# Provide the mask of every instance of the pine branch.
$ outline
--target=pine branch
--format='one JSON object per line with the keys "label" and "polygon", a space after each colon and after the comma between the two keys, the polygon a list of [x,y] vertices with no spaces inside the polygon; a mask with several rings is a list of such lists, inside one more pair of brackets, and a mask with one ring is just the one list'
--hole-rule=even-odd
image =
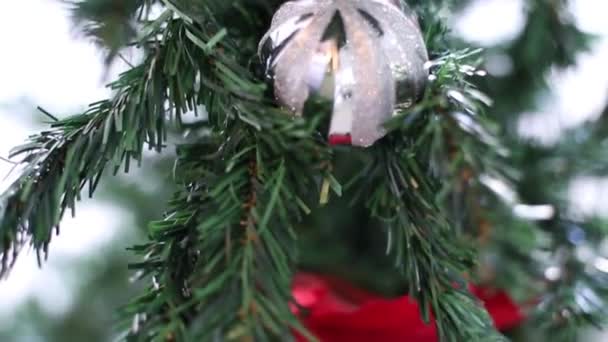
{"label": "pine branch", "polygon": [[[443,201],[442,193],[455,191],[447,184],[457,184],[461,176],[460,165],[453,160],[457,154],[464,154],[469,168],[473,166],[480,172],[491,168],[491,155],[486,158],[469,155],[471,143],[480,144],[489,150],[499,145],[498,139],[483,129],[481,118],[484,96],[465,80],[476,72],[475,68],[464,63],[477,53],[463,51],[446,55],[435,60],[432,77],[433,83],[422,101],[410,109],[405,109],[387,126],[394,132],[372,154],[372,158],[362,173],[366,180],[359,188],[359,197],[363,199],[363,193],[368,198],[366,202],[373,216],[385,223],[389,237],[388,252],[394,255],[397,266],[409,281],[408,293],[419,302],[422,315],[428,322],[432,312],[436,319],[439,335],[443,341],[486,340],[503,340],[502,336],[494,330],[491,320],[483,307],[468,292],[464,275],[470,272],[476,261],[472,246],[466,242],[465,232],[450,221],[441,205]],[[439,179],[450,179],[443,190]],[[449,137],[462,140],[449,141]]]}
{"label": "pine branch", "polygon": [[[166,135],[165,121],[172,116],[179,119],[179,115],[198,106],[195,100],[195,70],[207,68],[209,61],[191,59],[191,51],[198,48],[190,41],[184,39],[185,28],[180,21],[169,20],[170,16],[164,15],[149,26],[148,34],[142,40],[141,44],[152,51],[142,64],[122,74],[119,80],[109,85],[117,93],[113,98],[95,103],[83,114],[52,122],[51,129],[31,137],[28,143],[11,151],[11,158],[21,157],[20,163],[25,167],[22,174],[1,197],[3,213],[0,223],[2,265],[0,275],[5,275],[14,263],[19,252],[24,245],[31,244],[38,253],[39,261],[47,254],[53,231],[59,232],[59,222],[67,208],[74,214],[76,200],[80,199],[82,189],[88,184],[88,195],[92,196],[105,169],[110,168],[115,174],[122,167],[128,172],[132,160],[141,163],[144,146],[157,151],[161,151]],[[162,30],[165,34],[159,38],[155,36],[165,24]],[[172,102],[172,108],[166,109],[166,101]]]}
{"label": "pine branch", "polygon": [[217,42],[222,48],[208,74],[201,74],[201,82],[205,92],[201,94],[209,116],[207,127],[209,131],[194,142],[178,146],[178,160],[175,167],[175,179],[182,189],[175,195],[165,219],[150,225],[151,243],[136,249],[146,260],[133,266],[142,276],[151,275],[153,285],[142,297],[124,309],[123,322],[133,319],[126,340],[170,339],[187,340],[233,339],[254,337],[263,340],[285,337],[291,334],[290,328],[302,329],[290,308],[290,284],[295,254],[293,224],[310,208],[305,204],[312,189],[318,188],[319,174],[325,174],[328,149],[315,140],[319,118],[295,119],[270,106],[263,96],[264,85],[228,56],[237,56],[245,46],[231,43],[223,36],[207,36],[191,18],[179,13],[187,24],[186,36],[202,51],[209,51],[208,41]]}
{"label": "pine branch", "polygon": [[[473,253],[463,244],[453,243],[460,240],[434,202],[435,179],[428,180],[428,172],[421,173],[419,162],[410,156],[414,149],[404,149],[408,144],[402,141],[393,149],[377,152],[384,160],[374,159],[364,174],[377,175],[370,178],[374,194],[368,202],[370,209],[378,217],[391,216],[390,231],[397,237],[394,244],[402,270],[418,281],[411,284],[410,293],[420,301],[425,317],[430,317],[429,305],[437,317],[440,334],[444,340],[481,339],[494,329],[484,309],[467,293],[462,274],[472,266]],[[175,294],[194,293],[197,289],[191,289],[188,281],[180,281],[168,291],[161,285],[126,310],[126,314],[136,314],[136,326],[131,332],[133,339],[157,337],[192,336],[199,338],[211,337],[203,333],[216,332],[217,336],[253,336],[267,340],[269,331],[274,337],[284,334],[279,327],[291,324],[268,315],[263,319],[257,318],[257,311],[249,309],[256,292],[243,291],[241,296],[233,292],[243,288],[239,281],[246,282],[252,273],[245,272],[236,278],[236,286],[223,282],[223,286],[211,286],[212,279],[233,279],[229,274],[236,272],[239,267],[218,267],[218,263],[225,263],[228,258],[217,254],[219,250],[231,250],[230,255],[251,255],[251,247],[227,243],[225,236],[221,234],[212,239],[206,238],[198,243],[213,243],[211,247],[199,247],[196,259],[183,252],[177,259],[171,256],[176,248],[176,241],[181,241],[182,249],[188,250],[196,247],[188,244],[194,233],[190,223],[200,227],[199,214],[194,208],[205,208],[207,202],[221,202],[225,207],[212,206],[208,213],[207,229],[218,228],[218,223],[228,219],[227,227],[232,227],[243,214],[236,210],[255,197],[250,194],[244,198],[237,195],[246,192],[247,184],[251,185],[252,167],[245,168],[245,159],[238,162],[231,162],[227,165],[241,165],[239,176],[231,173],[213,183],[237,188],[227,193],[204,191],[210,197],[197,199],[198,203],[189,211],[174,211],[169,216],[169,224],[161,227],[172,233],[182,232],[189,235],[173,237],[170,243],[156,241],[141,250],[151,258],[137,267],[145,274],[155,273],[158,284],[166,284],[170,265],[188,265],[185,271],[177,273],[180,280],[200,268],[193,265],[202,251],[216,251],[204,257],[216,268],[207,272],[224,272],[208,278],[198,287],[206,294],[211,287],[216,298],[235,298],[239,299],[226,306],[227,310],[221,316],[229,319],[214,321],[204,307],[195,307],[201,298],[192,299],[187,295],[175,298]],[[240,151],[233,151],[232,156],[244,157],[253,152],[258,156],[260,148],[248,143]],[[239,119],[259,129],[261,116],[242,116]],[[445,92],[438,96],[420,105],[436,107],[438,103],[445,103]],[[406,194],[405,189],[418,186],[424,185],[424,194]],[[214,173],[207,170],[193,179],[214,178]],[[178,196],[180,204],[186,199],[192,201],[193,197],[185,192]],[[285,303],[286,295],[280,296],[271,298],[276,303]],[[262,130],[259,138],[267,139],[271,131]],[[212,148],[214,158],[223,156],[219,149]],[[226,155],[219,169],[224,170],[225,160],[231,159]],[[195,183],[188,183],[196,189],[205,189]],[[276,272],[257,271],[276,277]],[[492,339],[500,340],[501,336],[494,332]],[[451,70],[452,77],[463,70]],[[207,303],[216,313],[218,306]],[[193,165],[179,169],[197,169]],[[236,135],[245,141],[247,135]],[[283,170],[295,170],[298,168],[287,167]],[[233,207],[235,212],[223,212]],[[235,314],[241,308],[242,317]],[[194,319],[197,323],[194,327],[190,324]],[[255,195],[256,202],[263,196]],[[237,224],[250,222],[242,219]],[[142,321],[141,317],[154,318]],[[224,134],[236,134],[227,130]],[[232,141],[226,137],[222,141]],[[303,156],[307,153],[298,150]],[[168,327],[161,331],[160,326]],[[246,234],[244,240],[250,241]],[[197,150],[205,150],[199,146]]]}
{"label": "pine branch", "polygon": [[[198,174],[175,199],[169,223],[178,228],[165,230],[156,225],[154,236],[173,237],[165,250],[171,261],[163,271],[171,275],[163,278],[162,288],[168,288],[169,294],[190,297],[189,293],[178,293],[184,284],[180,281],[187,277],[202,287],[192,293],[204,295],[229,274],[242,297],[237,309],[227,304],[226,317],[241,318],[238,323],[227,321],[218,328],[214,319],[202,320],[215,327],[215,331],[231,334],[243,333],[254,336],[285,335],[289,326],[299,327],[288,306],[292,252],[291,216],[308,209],[302,200],[292,191],[309,191],[312,187],[306,182],[315,172],[293,175],[297,171],[305,171],[316,164],[309,158],[324,156],[324,151],[316,148],[301,156],[296,151],[304,146],[292,139],[310,136],[311,128],[304,125],[304,120],[295,121],[283,113],[279,115],[267,105],[263,97],[265,86],[253,78],[241,62],[234,59],[245,46],[223,40],[227,32],[209,22],[203,27],[181,12],[179,19],[171,19],[173,11],[168,11],[156,22],[149,25],[145,36],[151,48],[144,65],[128,72],[114,86],[119,93],[114,99],[102,102],[84,115],[60,121],[56,133],[62,148],[72,152],[66,164],[55,164],[38,145],[22,162],[28,163],[35,158],[41,158],[39,164],[56,166],[58,171],[50,176],[42,174],[33,181],[26,172],[13,187],[19,193],[7,195],[8,208],[18,208],[21,198],[31,203],[29,207],[58,207],[60,213],[73,203],[83,185],[92,181],[91,172],[96,171],[94,185],[107,163],[117,168],[122,164],[128,167],[130,158],[140,159],[143,143],[160,150],[164,139],[164,120],[171,117],[182,123],[179,115],[203,103],[209,115],[206,126],[211,127],[211,134],[201,139],[223,143],[214,146],[224,152],[228,140],[236,144],[225,150],[233,164],[227,166],[221,158],[215,161],[221,172],[231,169],[227,174],[208,179],[209,173]],[[195,182],[207,184],[209,180],[218,182],[209,205],[208,221],[196,220],[207,224],[197,228],[206,234],[203,247],[213,263],[224,255],[216,253],[225,246],[216,243],[227,243],[227,260],[239,273],[231,274],[235,269],[224,263],[189,269],[193,253],[200,254],[180,234],[193,235],[198,231],[187,226],[191,221],[179,215],[208,214],[202,206],[190,207],[189,203],[201,189]],[[15,230],[25,237],[21,240],[7,239],[3,252],[10,250],[16,251],[31,235],[35,241],[41,233],[46,250],[50,241],[50,229],[58,224],[60,216],[30,229],[41,213],[34,211],[25,213],[14,210],[2,221],[5,233]],[[174,325],[156,326],[146,333],[155,335],[182,334],[187,320],[182,314],[189,306],[175,307],[177,300],[167,302]],[[54,202],[43,202],[48,188],[36,186],[41,180],[54,185],[58,180],[56,174],[63,174],[67,181],[52,193]],[[218,230],[221,221],[239,218],[232,237]],[[195,151],[188,153],[188,162],[199,161],[203,146],[198,145]],[[22,184],[28,181],[41,197],[27,197],[33,192],[22,192]],[[82,144],[87,152],[100,147],[89,160],[78,155]],[[243,173],[245,159],[249,164],[269,161]],[[218,288],[233,298],[234,286]],[[273,133],[266,132],[267,126],[283,122]],[[269,229],[273,225],[285,226],[284,233]],[[194,325],[189,333],[204,334],[209,330],[198,331]],[[240,123],[238,133],[229,128],[236,122]],[[153,318],[165,321],[164,315],[157,313]],[[212,239],[217,231],[221,236],[221,240]],[[305,124],[317,124],[318,120],[309,120]],[[19,225],[7,219],[11,217],[19,221]],[[42,134],[31,139],[43,139],[46,135]],[[30,151],[23,147],[22,153]]]}
{"label": "pine branch", "polygon": [[372,212],[386,220],[391,243],[389,251],[395,255],[401,269],[410,280],[408,293],[419,302],[423,317],[428,320],[430,316],[429,308],[436,318],[438,331],[442,341],[485,340],[501,340],[500,335],[495,332],[489,336],[493,329],[491,320],[481,305],[468,293],[466,283],[463,276],[474,263],[474,252],[462,239],[448,222],[438,207],[427,199],[433,199],[435,187],[427,182],[421,167],[408,150],[397,154],[394,150],[386,153],[384,159],[376,161],[380,170],[375,170],[371,173],[380,178],[376,193],[391,195],[373,196],[369,203]]}
{"label": "pine branch", "polygon": [[[290,327],[304,332],[290,309],[290,284],[295,255],[295,233],[292,227],[308,209],[305,202],[325,171],[326,149],[311,137],[315,135],[318,120],[293,120],[282,113],[272,114],[241,107],[250,117],[244,120],[231,121],[225,134],[232,139],[205,139],[197,144],[179,146],[176,180],[184,187],[173,199],[171,209],[165,219],[150,225],[153,242],[140,248],[138,253],[146,255],[146,260],[134,266],[143,275],[152,275],[155,285],[144,297],[124,309],[125,320],[135,315],[136,320],[127,339],[174,338],[178,340],[197,340],[255,338],[264,341],[291,335]],[[251,125],[250,118],[256,118],[256,124]]]}
{"label": "pine branch", "polygon": [[[602,329],[606,324],[606,308],[608,304],[608,279],[606,270],[603,266],[606,260],[603,245],[607,231],[605,220],[574,213],[569,206],[570,201],[568,189],[571,180],[583,174],[605,175],[606,170],[602,162],[606,157],[602,147],[605,137],[606,117],[605,113],[595,123],[564,132],[563,140],[554,146],[543,147],[520,143],[517,163],[525,167],[518,191],[524,203],[541,203],[554,209],[554,215],[548,219],[534,222],[534,228],[544,233],[545,244],[541,253],[535,252],[533,260],[536,267],[529,272],[534,274],[538,284],[536,293],[540,303],[534,308],[529,326],[538,331],[559,341],[570,341],[578,338],[582,330],[590,328]],[[534,189],[529,186],[535,184]]]}
{"label": "pine branch", "polygon": [[[513,156],[512,141],[505,139],[504,133],[498,129],[497,118],[486,114],[493,102],[470,82],[485,78],[485,72],[476,68],[481,62],[477,51],[464,51],[446,55],[435,62],[436,87],[445,99],[436,111],[435,124],[427,125],[417,145],[428,146],[430,168],[436,177],[442,180],[437,200],[442,206],[451,222],[459,233],[469,237],[479,254],[474,272],[470,273],[473,283],[503,289],[511,294],[515,300],[531,300],[537,293],[537,263],[533,257],[538,250],[547,247],[542,243],[544,234],[537,229],[533,223],[514,215],[517,198],[509,198],[496,184],[515,193],[515,185],[520,181],[523,173]],[[414,126],[403,133],[413,135],[418,128]]]}

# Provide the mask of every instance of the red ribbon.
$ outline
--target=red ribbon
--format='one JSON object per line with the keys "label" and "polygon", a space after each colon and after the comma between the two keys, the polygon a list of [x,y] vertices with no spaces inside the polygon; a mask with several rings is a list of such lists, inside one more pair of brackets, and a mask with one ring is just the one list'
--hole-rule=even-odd
{"label": "red ribbon", "polygon": [[[395,341],[434,342],[438,340],[434,324],[425,324],[419,314],[418,305],[407,296],[391,299],[387,299],[360,289],[342,280],[330,277],[304,273],[299,273],[294,279],[292,293],[300,308],[293,307],[306,327],[323,342],[363,342],[376,341],[391,342]],[[524,319],[520,309],[503,291],[472,287],[472,291],[484,304],[498,329],[505,330],[517,325]],[[306,342],[305,338],[296,333],[297,342]]]}

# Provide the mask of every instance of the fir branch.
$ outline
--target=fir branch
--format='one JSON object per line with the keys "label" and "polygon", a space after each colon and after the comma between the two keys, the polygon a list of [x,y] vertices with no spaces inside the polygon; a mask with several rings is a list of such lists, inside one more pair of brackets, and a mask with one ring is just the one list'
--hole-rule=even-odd
{"label": "fir branch", "polygon": [[606,270],[603,266],[606,259],[603,247],[607,230],[606,220],[573,212],[569,205],[571,199],[568,191],[569,181],[582,174],[605,175],[606,169],[602,162],[606,158],[602,146],[605,140],[606,112],[592,125],[585,125],[565,132],[561,142],[551,147],[544,147],[521,143],[517,145],[518,157],[516,163],[525,167],[518,191],[524,203],[540,203],[554,209],[554,215],[547,219],[529,223],[537,230],[544,233],[546,243],[543,249],[533,254],[533,268],[527,271],[535,276],[537,284],[536,292],[539,304],[534,308],[528,325],[534,330],[559,341],[569,341],[578,339],[583,329],[594,328],[600,329],[606,326],[606,308],[608,304],[608,279]]}
{"label": "fir branch", "polygon": [[[570,208],[567,189],[569,181],[581,174],[605,174],[604,153],[601,142],[605,140],[605,114],[599,121],[565,132],[560,142],[553,146],[539,146],[518,138],[502,139],[510,148],[504,158],[491,157],[502,149],[498,146],[476,153],[477,157],[464,158],[470,160],[486,160],[483,168],[471,167],[475,171],[484,170],[499,180],[513,192],[513,199],[501,199],[488,188],[474,194],[478,202],[485,201],[479,208],[484,224],[490,225],[489,243],[481,246],[483,252],[492,262],[488,265],[490,270],[480,274],[482,280],[505,289],[524,302],[541,302],[530,310],[532,314],[527,326],[532,331],[559,341],[571,341],[577,339],[585,329],[605,327],[606,306],[608,302],[608,279],[603,269],[597,267],[604,259],[601,250],[601,243],[606,232],[606,223],[600,220],[573,216]],[[515,211],[515,207],[527,203],[551,208],[554,212],[550,217],[541,219],[522,216]],[[481,182],[480,174],[476,174],[477,183]],[[581,257],[583,249],[587,257]]]}
{"label": "fir branch", "polygon": [[[400,114],[388,124],[391,134],[372,154],[374,155],[364,172],[368,180],[360,188],[360,194],[367,194],[367,205],[373,215],[385,223],[389,237],[388,252],[395,256],[396,265],[408,280],[408,293],[419,302],[422,315],[428,322],[433,312],[440,337],[443,341],[484,340],[503,340],[502,336],[494,330],[491,320],[483,307],[468,292],[464,274],[470,273],[477,260],[471,244],[467,243],[465,232],[456,224],[458,217],[449,219],[443,205],[445,192],[457,195],[452,186],[460,182],[461,169],[474,167],[477,172],[489,171],[494,167],[491,156],[472,155],[471,145],[491,150],[501,147],[497,138],[486,130],[487,125],[482,116],[485,97],[466,80],[477,72],[475,68],[465,63],[477,55],[476,51],[465,50],[441,56],[433,62],[432,77],[433,83],[422,100],[412,108],[401,109]],[[441,187],[440,180],[450,179]]]}
{"label": "fir branch", "polygon": [[[419,302],[422,316],[428,321],[430,317],[429,308],[433,312],[440,337],[444,341],[480,340],[484,339],[501,340],[501,335],[494,331],[490,318],[482,307],[468,292],[463,275],[470,269],[474,262],[474,252],[448,222],[441,210],[434,202],[436,187],[434,179],[428,179],[428,171],[424,170],[411,151],[401,146],[390,146],[377,153],[383,155],[372,163],[376,166],[368,170],[374,189],[364,188],[372,194],[367,202],[372,214],[385,222],[390,237],[389,252],[394,255],[398,267],[409,281],[408,286],[408,293]],[[466,311],[467,315],[457,314]]]}
{"label": "fir branch", "polygon": [[[162,150],[166,134],[165,120],[170,117],[177,117],[196,106],[195,71],[205,67],[205,59],[195,62],[188,56],[196,46],[191,42],[183,39],[184,26],[178,21],[168,21],[165,15],[158,22],[151,24],[153,28],[142,41],[143,46],[153,49],[143,63],[122,74],[120,78],[109,86],[116,92],[113,98],[92,104],[85,113],[50,123],[51,129],[30,137],[28,143],[14,149],[10,158],[21,157],[20,163],[25,167],[23,173],[1,196],[2,213],[0,227],[2,264],[0,274],[4,276],[14,263],[19,252],[24,245],[30,243],[38,253],[39,262],[47,253],[54,229],[58,234],[60,220],[67,208],[74,214],[76,200],[80,199],[82,189],[88,184],[88,195],[92,196],[105,169],[110,168],[115,174],[122,167],[128,172],[132,160],[141,163],[144,146],[157,151]],[[163,37],[155,37],[163,25]],[[169,110],[165,107],[168,100],[173,104]]]}
{"label": "fir branch", "polygon": [[[289,336],[293,327],[306,335],[290,308],[290,284],[296,248],[293,226],[308,209],[310,191],[318,187],[319,175],[326,173],[328,149],[315,139],[319,118],[295,119],[272,107],[264,98],[264,85],[233,59],[245,47],[234,43],[219,26],[214,33],[206,32],[191,19],[187,17],[185,36],[203,53],[213,53],[214,66],[201,76],[201,99],[205,104],[208,115],[207,133],[192,143],[178,145],[178,159],[174,169],[175,180],[182,189],[175,195],[165,219],[150,225],[151,243],[136,250],[146,256],[144,261],[133,266],[142,276],[151,275],[153,284],[146,294],[123,310],[123,323],[132,321],[126,340],[166,339],[199,340],[247,338],[266,340]],[[213,44],[221,46],[221,53],[214,53]]]}
{"label": "fir branch", "polygon": [[307,209],[304,204],[311,189],[317,188],[328,157],[318,142],[310,138],[316,134],[316,120],[293,120],[282,114],[255,113],[255,108],[240,107],[243,111],[258,121],[253,126],[249,120],[231,121],[225,134],[233,138],[204,140],[197,144],[180,146],[178,150],[177,180],[184,188],[174,196],[171,209],[165,219],[150,225],[153,241],[138,252],[147,256],[145,261],[133,267],[145,274],[150,274],[160,286],[151,289],[147,295],[124,309],[125,320],[135,315],[137,322],[132,328],[127,340],[174,337],[178,340],[197,340],[255,338],[264,341],[291,335],[290,327],[305,333],[290,309],[290,284],[295,255],[295,234],[293,227]]}

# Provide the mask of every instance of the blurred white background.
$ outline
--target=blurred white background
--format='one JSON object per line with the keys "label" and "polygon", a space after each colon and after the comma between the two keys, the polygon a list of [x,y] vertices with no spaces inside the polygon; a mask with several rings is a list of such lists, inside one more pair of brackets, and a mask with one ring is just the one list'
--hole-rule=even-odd
{"label": "blurred white background", "polygon": [[[85,108],[87,104],[108,96],[109,92],[105,87],[103,58],[93,45],[78,37],[71,27],[65,2],[47,0],[3,1],[0,25],[0,134],[0,156],[6,157],[12,147],[21,143],[32,133],[41,129],[40,120],[44,119],[34,108],[38,105],[59,116],[73,114]],[[69,308],[72,300],[71,293],[81,285],[70,265],[86,259],[102,258],[112,244],[133,233],[117,228],[133,217],[119,207],[86,200],[78,206],[76,219],[65,218],[60,237],[54,238],[48,263],[39,270],[34,252],[24,252],[8,279],[0,282],[0,325],[12,319],[11,313],[28,299],[35,297],[49,313],[60,314]],[[608,60],[608,25],[605,18],[608,11],[608,0],[573,0],[572,8],[581,28],[589,32],[603,35],[592,52],[580,56],[578,65],[565,71],[555,72],[550,76],[553,94],[538,101],[543,104],[540,111],[528,114],[521,122],[522,134],[546,143],[554,142],[562,129],[572,127],[598,115],[606,102],[608,91],[608,74],[606,64]],[[456,33],[471,41],[487,46],[511,39],[523,28],[522,0],[477,0],[454,24]],[[586,201],[575,204],[590,212],[608,210],[602,194],[608,193],[580,180],[573,190]],[[0,177],[8,174],[12,164],[0,161]],[[122,66],[116,66],[107,74],[108,80],[114,78]],[[0,190],[5,189],[12,177],[0,183]],[[509,67],[503,63],[499,67]]]}
{"label": "blurred white background", "polygon": [[[118,65],[107,73],[103,64],[103,56],[92,44],[77,36],[71,25],[66,4],[59,1],[41,0],[22,0],[3,3],[0,24],[0,44],[3,48],[0,58],[0,156],[6,157],[12,147],[24,142],[27,136],[43,128],[41,121],[46,119],[35,109],[38,105],[59,116],[74,114],[86,108],[87,104],[106,97],[111,93],[104,86],[104,76],[113,79],[122,66]],[[48,263],[38,269],[35,252],[25,250],[7,280],[0,281],[0,324],[8,323],[17,307],[33,297],[50,313],[59,315],[68,309],[73,299],[71,295],[78,289],[80,274],[69,266],[88,259],[101,258],[113,243],[134,232],[124,231],[125,220],[131,220],[130,214],[119,207],[92,201],[86,201],[77,207],[77,218],[66,217],[62,225],[62,234],[54,238]],[[0,160],[0,190],[4,190],[19,172],[13,172],[5,179],[13,165]]]}

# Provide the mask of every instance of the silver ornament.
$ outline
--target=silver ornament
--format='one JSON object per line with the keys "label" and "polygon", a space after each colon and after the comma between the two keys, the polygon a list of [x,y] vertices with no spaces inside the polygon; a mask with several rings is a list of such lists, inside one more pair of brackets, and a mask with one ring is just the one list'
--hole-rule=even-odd
{"label": "silver ornament", "polygon": [[314,92],[333,99],[333,110],[328,141],[334,144],[349,144],[368,147],[386,134],[383,124],[391,117],[397,100],[412,104],[424,89],[428,74],[424,66],[428,59],[426,48],[414,12],[408,7],[401,5],[399,0],[300,0],[285,2],[274,15],[270,29],[261,40],[258,51],[265,60],[268,73],[272,76],[276,96],[279,102],[297,115],[301,115],[304,105],[310,94]]}

